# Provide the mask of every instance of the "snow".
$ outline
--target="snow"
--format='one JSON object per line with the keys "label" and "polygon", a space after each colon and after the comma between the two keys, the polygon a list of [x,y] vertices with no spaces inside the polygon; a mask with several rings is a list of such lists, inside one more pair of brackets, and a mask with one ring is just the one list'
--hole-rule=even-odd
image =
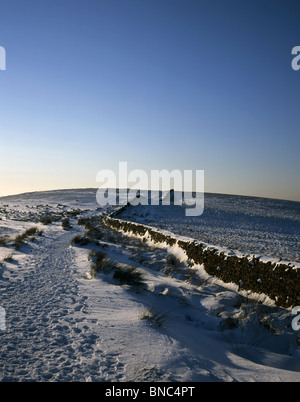
{"label": "snow", "polygon": [[[34,226],[43,231],[41,235],[26,240],[18,251],[10,243],[0,246],[0,306],[6,311],[6,330],[0,330],[0,381],[119,381],[198,381],[223,382],[242,381],[289,381],[300,382],[300,357],[299,334],[291,328],[292,317],[291,311],[274,306],[264,299],[258,301],[253,295],[238,292],[236,286],[227,285],[208,276],[201,266],[189,266],[186,257],[180,248],[154,244],[109,229],[99,221],[96,226],[102,237],[83,246],[70,243],[76,234],[84,235],[86,228],[78,223],[78,218],[102,216],[95,199],[95,191],[89,189],[34,193],[0,199],[0,237],[10,239]],[[135,267],[143,276],[145,288],[120,284],[113,275],[117,267]],[[100,271],[93,280],[91,273],[91,250],[104,253],[109,269]],[[39,223],[39,218],[46,212],[58,217],[68,210],[72,229],[64,230],[61,224],[62,217],[48,224]],[[11,253],[12,259],[4,260]]]}
{"label": "snow", "polygon": [[139,205],[122,213],[119,217],[128,220],[153,226],[186,237],[190,237],[212,246],[237,254],[248,254],[260,256],[262,260],[280,260],[296,262],[300,264],[300,203],[296,202],[249,197],[235,196],[216,194],[205,194],[205,202],[204,213],[199,217],[185,217],[185,205],[179,206],[173,205],[169,206],[159,205]]}

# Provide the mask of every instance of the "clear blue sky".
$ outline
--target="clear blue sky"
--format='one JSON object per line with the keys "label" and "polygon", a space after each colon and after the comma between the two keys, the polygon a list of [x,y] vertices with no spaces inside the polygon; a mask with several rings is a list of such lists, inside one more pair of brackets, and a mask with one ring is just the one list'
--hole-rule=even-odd
{"label": "clear blue sky", "polygon": [[1,148],[0,171],[1,176],[0,195],[47,189],[97,187],[96,178],[98,170],[111,169],[117,172],[119,161],[128,161],[128,169],[180,169],[205,170],[205,191],[210,192],[255,195],[300,201],[300,111],[300,71],[291,70],[292,48],[300,45],[300,4],[298,0],[93,0],[0,0],[0,46],[5,47],[7,55],[7,71],[0,71],[0,132]]}

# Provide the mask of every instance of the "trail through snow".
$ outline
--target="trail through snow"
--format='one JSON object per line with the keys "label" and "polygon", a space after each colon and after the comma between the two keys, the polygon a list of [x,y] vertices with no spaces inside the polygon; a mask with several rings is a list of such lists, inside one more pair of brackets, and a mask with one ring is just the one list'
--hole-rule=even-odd
{"label": "trail through snow", "polygon": [[86,296],[80,294],[78,281],[73,273],[74,257],[74,250],[69,247],[71,239],[74,234],[64,232],[60,234],[57,230],[47,230],[46,234],[38,241],[43,243],[43,247],[34,244],[25,247],[32,247],[23,264],[23,268],[26,272],[21,280],[13,281],[0,281],[1,304],[6,310],[6,331],[1,333],[0,372],[0,380],[13,381],[49,381],[86,381],[95,374],[100,381],[116,379],[115,373],[118,362],[112,356],[108,356],[102,351],[99,338],[86,323]]}
{"label": "trail through snow", "polygon": [[[61,219],[44,226],[35,219],[47,211],[55,216],[68,208],[61,205],[55,206],[56,198],[36,194],[30,206],[30,195],[20,207],[13,198],[9,207],[0,208],[0,240],[0,306],[6,310],[6,330],[0,330],[0,381],[189,381],[300,381],[300,351],[297,334],[291,329],[292,316],[289,311],[262,305],[243,297],[231,288],[200,276],[201,267],[190,267],[186,261],[181,261],[171,251],[113,231],[100,224],[96,231],[101,240],[86,246],[70,245],[75,235],[85,233],[86,228],[78,224],[78,217],[99,216],[100,212],[88,201],[90,196],[83,191],[78,193],[69,191],[64,197],[58,192],[60,202],[72,200],[71,212],[77,212],[71,220],[72,230],[62,230]],[[128,286],[120,286],[111,273],[100,272],[92,280],[90,276],[91,264],[87,256],[92,250],[103,252],[115,269],[121,264],[135,267],[142,273],[146,286],[144,291],[134,291]],[[28,239],[18,251],[3,241],[35,225],[44,230],[35,240]],[[149,309],[157,313],[164,324],[160,327],[154,326],[155,320],[140,319]],[[84,200],[84,213],[79,212],[81,195]],[[53,205],[36,206],[50,199]]]}

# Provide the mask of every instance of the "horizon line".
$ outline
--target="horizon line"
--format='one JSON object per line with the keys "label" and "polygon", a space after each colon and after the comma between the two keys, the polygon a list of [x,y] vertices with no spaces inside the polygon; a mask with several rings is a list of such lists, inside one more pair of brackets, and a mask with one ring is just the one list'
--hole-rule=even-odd
{"label": "horizon line", "polygon": [[[52,192],[67,191],[90,190],[94,190],[96,191],[100,188],[96,187],[76,187],[72,188],[60,188],[56,189],[38,190],[29,191],[4,195],[0,195],[0,200],[3,198],[32,194],[41,193]],[[296,202],[299,203],[300,199],[278,198],[269,196],[255,195],[244,194],[234,193],[221,193],[213,191],[204,191],[204,197],[206,193],[207,194],[219,195],[234,196],[266,199],[282,201]],[[145,189],[140,189],[140,191],[158,191],[165,192],[173,190],[176,192],[181,192],[179,191],[185,192],[182,190],[175,190],[171,188],[167,190]],[[119,187],[113,188],[112,187],[108,189],[121,190],[125,190],[126,188]],[[139,191],[139,189],[135,189],[133,190]],[[128,191],[131,188],[127,188]]]}

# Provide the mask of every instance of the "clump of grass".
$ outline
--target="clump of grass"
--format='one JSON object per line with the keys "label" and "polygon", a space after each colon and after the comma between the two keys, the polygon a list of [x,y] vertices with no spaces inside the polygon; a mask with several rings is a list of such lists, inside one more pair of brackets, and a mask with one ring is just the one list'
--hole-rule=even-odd
{"label": "clump of grass", "polygon": [[167,319],[166,314],[163,313],[158,310],[152,306],[151,306],[147,308],[144,308],[142,312],[140,313],[139,318],[142,320],[147,320],[150,324],[150,326],[161,328],[165,324]]}
{"label": "clump of grass", "polygon": [[79,235],[77,235],[72,239],[71,244],[73,247],[74,245],[83,246],[89,244],[89,239],[87,237],[77,234]]}
{"label": "clump of grass", "polygon": [[40,223],[45,224],[43,225],[51,224],[53,221],[52,217],[48,214],[41,216],[40,219]]}
{"label": "clump of grass", "polygon": [[81,225],[86,227],[86,229],[89,229],[90,227],[94,227],[95,225],[100,223],[102,219],[102,217],[92,217],[86,218],[80,217],[78,220],[78,225]]}
{"label": "clump of grass", "polygon": [[180,267],[180,265],[181,265],[179,260],[177,259],[175,255],[171,254],[167,257],[167,263],[169,266],[176,267]]}
{"label": "clump of grass", "polygon": [[133,266],[129,266],[121,264],[118,264],[115,269],[114,273],[113,278],[114,279],[119,282],[121,286],[127,285],[136,290],[141,290],[146,288],[146,284],[144,280],[142,272],[135,267]]}
{"label": "clump of grass", "polygon": [[24,242],[25,237],[22,235],[18,235],[14,238],[13,242],[15,249],[19,249]]}
{"label": "clump of grass", "polygon": [[104,272],[108,272],[112,269],[112,265],[108,259],[106,254],[100,251],[97,251],[91,250],[88,256],[88,259],[93,261],[91,265],[90,271],[90,275],[92,279],[95,279],[97,275],[100,271]]}
{"label": "clump of grass", "polygon": [[90,220],[90,218],[82,218],[82,217],[78,219],[77,224],[83,226],[85,226]]}
{"label": "clump of grass", "polygon": [[0,246],[5,246],[7,243],[8,239],[4,237],[1,237],[0,240]]}
{"label": "clump of grass", "polygon": [[91,238],[99,240],[103,238],[103,235],[98,228],[92,225],[89,225],[87,228],[86,235]]}
{"label": "clump of grass", "polygon": [[72,226],[71,226],[69,218],[64,218],[62,221],[62,226],[64,230],[68,230],[72,228]]}
{"label": "clump of grass", "polygon": [[4,261],[9,262],[13,261],[13,254],[11,253],[12,254],[8,254],[8,255],[4,257]]}
{"label": "clump of grass", "polygon": [[165,263],[163,263],[161,268],[162,272],[168,276],[173,277],[182,277],[183,280],[184,278],[184,274],[186,270],[186,267],[179,260],[175,255],[171,254],[167,257],[167,258]]}
{"label": "clump of grass", "polygon": [[193,285],[200,286],[206,283],[206,280],[202,279],[195,270],[191,269],[186,269],[184,272],[184,280],[188,283]]}
{"label": "clump of grass", "polygon": [[275,335],[279,335],[280,333],[280,331],[275,324],[272,319],[271,309],[266,306],[259,306],[257,309],[258,314],[258,318],[259,324],[263,326],[266,329],[271,332]]}
{"label": "clump of grass", "polygon": [[28,237],[29,238],[32,240],[36,239],[35,238],[35,235],[39,234],[40,235],[42,234],[42,230],[41,232],[37,227],[33,227],[28,229],[23,233],[21,234],[16,236],[13,241],[13,244],[16,249],[19,249]]}
{"label": "clump of grass", "polygon": [[68,215],[69,216],[72,218],[74,218],[81,214],[82,213],[87,211],[84,211],[79,209],[75,209],[75,210],[68,211],[66,212]]}
{"label": "clump of grass", "polygon": [[36,235],[39,231],[40,230],[36,227],[34,227],[27,229],[23,234],[24,238]]}
{"label": "clump of grass", "polygon": [[88,261],[91,261],[93,258],[94,257],[96,256],[98,252],[95,250],[91,250],[88,255]]}

